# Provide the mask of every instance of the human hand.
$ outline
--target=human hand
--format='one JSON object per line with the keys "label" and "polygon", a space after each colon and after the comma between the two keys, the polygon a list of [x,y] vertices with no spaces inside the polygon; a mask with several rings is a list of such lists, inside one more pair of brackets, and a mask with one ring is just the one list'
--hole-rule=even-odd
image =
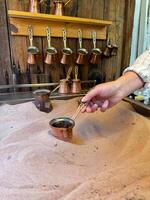
{"label": "human hand", "polygon": [[122,100],[123,96],[122,90],[120,88],[116,81],[113,81],[111,82],[100,84],[95,87],[91,90],[83,97],[82,102],[89,102],[87,106],[81,110],[83,111],[81,112],[86,112],[91,113],[89,112],[94,112],[99,109],[103,112],[104,112],[109,108],[110,108]]}

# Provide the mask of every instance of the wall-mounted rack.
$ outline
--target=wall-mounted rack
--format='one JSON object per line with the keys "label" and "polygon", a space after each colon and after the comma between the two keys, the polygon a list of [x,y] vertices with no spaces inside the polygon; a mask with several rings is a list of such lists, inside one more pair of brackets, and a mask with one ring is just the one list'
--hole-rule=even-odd
{"label": "wall-mounted rack", "polygon": [[97,32],[97,39],[105,40],[106,36],[107,26],[111,25],[113,23],[110,21],[101,20],[84,18],[65,16],[60,16],[48,14],[36,13],[25,12],[19,11],[10,10],[9,9],[8,14],[10,17],[11,31],[12,35],[20,35],[25,36],[29,35],[27,29],[28,25],[32,25],[34,29],[34,36],[45,36],[45,27],[50,26],[52,30],[52,37],[62,37],[62,30],[65,26],[67,30],[67,37],[70,38],[77,38],[77,30],[80,29],[83,31],[83,38],[86,39],[91,39],[91,31],[94,30]]}

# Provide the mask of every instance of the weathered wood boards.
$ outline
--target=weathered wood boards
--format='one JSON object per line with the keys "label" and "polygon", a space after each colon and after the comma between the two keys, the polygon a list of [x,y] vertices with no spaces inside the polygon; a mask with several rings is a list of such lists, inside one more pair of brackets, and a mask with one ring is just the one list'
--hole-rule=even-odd
{"label": "weathered wood boards", "polygon": [[[110,37],[112,43],[116,43],[119,47],[117,56],[109,58],[101,57],[100,61],[98,65],[90,65],[88,61],[84,66],[80,66],[80,75],[83,80],[88,79],[89,75],[96,74],[100,77],[101,81],[107,81],[112,80],[118,77],[121,73],[123,67],[128,65],[129,61],[132,26],[133,17],[134,11],[134,0],[92,0],[74,0],[67,6],[65,15],[71,16],[75,16],[96,19],[109,20],[113,21],[113,25],[108,29]],[[62,38],[52,38],[52,43],[58,50],[58,55],[57,62],[51,66],[47,65],[43,62],[45,55],[45,49],[47,48],[47,44],[46,37],[34,37],[34,44],[39,48],[40,52],[38,56],[38,63],[34,66],[30,66],[31,78],[31,83],[52,81],[53,82],[57,82],[60,78],[64,77],[67,66],[63,67],[59,62],[61,55],[61,51],[63,47],[63,43]],[[20,65],[22,77],[26,77],[26,72],[29,72],[29,67],[27,64],[27,50],[29,43],[28,37],[23,36],[11,36],[10,41],[11,45],[12,59],[18,68]],[[15,0],[11,1],[7,0],[8,9],[13,10],[24,11],[28,11],[28,0]],[[76,52],[78,48],[78,41],[75,39],[68,39],[68,43],[69,47],[73,49],[74,53],[74,58],[76,58]],[[9,73],[11,73],[10,68],[10,64],[7,59],[7,64],[3,64],[3,69],[0,65],[1,75],[2,77],[0,81],[1,84],[5,83],[3,70],[9,68]],[[7,58],[9,58],[10,54],[9,46],[4,43],[8,42],[7,26],[5,26],[5,38],[0,41],[6,41],[2,44],[7,48]],[[83,41],[83,45],[89,52],[89,57],[92,47],[92,40],[87,40],[87,39]],[[103,50],[106,45],[106,41],[98,40],[96,45]],[[4,5],[0,7],[1,11],[3,8],[3,19],[4,21],[5,11],[6,7],[5,6],[4,1],[0,1]],[[28,83],[29,79],[25,78],[21,78],[23,83]],[[46,10],[43,6],[42,11]],[[4,38],[4,36],[2,37],[0,32],[0,37]],[[51,9],[53,6],[51,4]]]}
{"label": "weathered wood boards", "polygon": [[4,0],[0,0],[0,84],[8,84],[10,82],[11,84],[11,68],[10,53],[9,38],[8,31],[7,20],[6,5]]}

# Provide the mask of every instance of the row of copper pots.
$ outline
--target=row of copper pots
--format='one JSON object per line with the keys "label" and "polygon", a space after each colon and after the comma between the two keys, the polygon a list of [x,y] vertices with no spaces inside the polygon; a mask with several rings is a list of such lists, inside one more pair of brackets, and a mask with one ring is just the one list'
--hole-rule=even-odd
{"label": "row of copper pots", "polygon": [[70,82],[72,82],[71,87],[70,89],[70,84],[68,80],[64,79],[62,79],[61,81],[60,79],[59,92],[58,90],[59,94],[67,94],[71,93],[76,94],[80,93],[82,89],[81,87],[81,83],[80,79],[74,79]]}
{"label": "row of copper pots", "polygon": [[[50,65],[56,62],[57,56],[56,58],[57,53],[57,49],[51,45],[51,31],[50,27],[46,27],[46,31],[48,47],[47,47],[45,60],[44,61],[45,63]],[[32,26],[29,26],[28,29],[29,38],[30,44],[28,48],[28,58],[27,60],[28,64],[36,64],[37,55],[39,52],[38,48],[33,45],[33,31]],[[65,28],[63,28],[62,33],[64,46],[62,52],[62,56],[60,62],[62,64],[69,64],[72,62],[72,58],[73,52],[67,45],[67,33]],[[79,29],[77,33],[78,34],[79,46],[78,53],[76,61],[76,64],[82,65],[86,63],[88,52],[82,45],[82,31]],[[92,30],[93,47],[90,59],[90,63],[93,64],[97,64],[100,56],[102,53],[101,49],[96,47],[96,32]],[[104,56],[108,57],[117,55],[117,51],[118,47],[115,45],[111,45],[109,41],[107,41],[107,45],[106,48],[103,53]]]}
{"label": "row of copper pots", "polygon": [[[67,5],[71,0],[69,0],[66,2],[63,0],[53,0],[54,8],[54,10],[52,14],[61,16],[64,15],[65,11],[65,8]],[[44,0],[29,0],[29,12],[36,13],[40,13],[41,2],[42,3],[43,3],[46,1]],[[51,10],[50,8],[49,10]]]}
{"label": "row of copper pots", "polygon": [[[103,53],[98,54],[94,52],[91,53],[90,60],[89,59],[90,64],[98,64],[100,56],[101,55],[103,55],[108,58],[112,56],[116,56],[117,55],[118,47],[115,45],[107,45]],[[49,65],[51,65],[55,63],[58,59],[57,57],[57,53],[48,53],[48,51],[44,60],[45,63]],[[68,65],[71,63],[72,63],[73,59],[72,54],[67,54],[69,53],[62,52],[62,56],[60,62],[61,64]],[[88,58],[86,54],[79,52],[78,53],[75,63],[81,65],[85,64]],[[28,55],[27,63],[32,65],[37,63],[37,53],[33,53],[35,54],[29,52]]]}

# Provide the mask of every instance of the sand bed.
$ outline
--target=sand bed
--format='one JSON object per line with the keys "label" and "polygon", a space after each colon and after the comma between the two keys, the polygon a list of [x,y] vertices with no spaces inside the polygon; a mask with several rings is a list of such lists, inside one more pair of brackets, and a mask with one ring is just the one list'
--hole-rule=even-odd
{"label": "sand bed", "polygon": [[74,129],[74,135],[73,142],[69,143],[58,140],[51,135],[49,127],[49,120],[55,117],[59,117],[63,116],[70,117],[76,109],[77,105],[77,99],[63,101],[53,101],[54,110],[48,114],[39,112],[31,102],[18,105],[4,105],[0,107],[0,137],[3,137],[0,143],[0,200],[94,200],[150,200],[150,124],[149,120],[141,116],[133,111],[128,103],[122,102],[121,103],[105,113],[98,112],[93,114],[81,114],[76,121],[76,125]]}

